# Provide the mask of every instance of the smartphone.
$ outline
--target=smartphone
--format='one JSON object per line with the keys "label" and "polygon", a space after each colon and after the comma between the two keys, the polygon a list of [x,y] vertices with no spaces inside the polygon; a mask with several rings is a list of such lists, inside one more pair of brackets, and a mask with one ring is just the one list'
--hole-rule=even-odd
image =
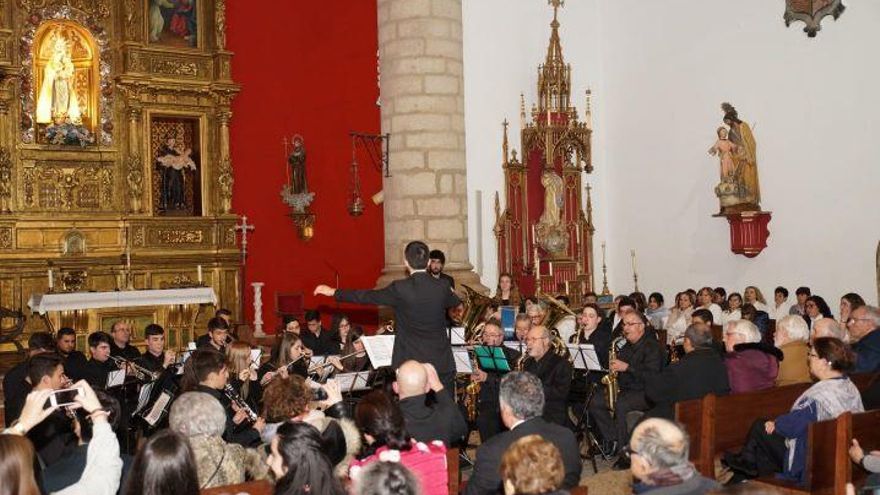
{"label": "smartphone", "polygon": [[75,397],[82,396],[83,392],[81,388],[68,388],[66,389],[62,389],[54,390],[49,397],[49,404],[52,406],[64,407],[77,404],[75,401]]}

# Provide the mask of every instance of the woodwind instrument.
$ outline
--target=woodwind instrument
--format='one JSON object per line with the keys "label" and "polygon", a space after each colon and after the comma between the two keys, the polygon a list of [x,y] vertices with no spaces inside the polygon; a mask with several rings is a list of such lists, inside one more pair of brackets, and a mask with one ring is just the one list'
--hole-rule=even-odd
{"label": "woodwind instrument", "polygon": [[[473,423],[476,419],[478,411],[477,405],[479,400],[479,396],[481,388],[481,383],[472,380],[465,388],[464,404],[467,415],[467,420]],[[468,351],[471,359],[472,368],[475,373],[479,369],[476,357],[475,352],[472,348]]]}
{"label": "woodwind instrument", "polygon": [[235,392],[231,385],[227,383],[224,387],[223,391],[227,398],[241,410],[244,410],[247,415],[248,421],[252,423],[256,422],[258,418],[257,414],[253,410],[239,394]]}
{"label": "woodwind instrument", "polygon": [[[292,366],[299,362],[301,360],[307,357],[306,353],[302,353],[301,355],[284,366],[283,369],[286,369],[289,373]],[[263,386],[267,385],[272,382],[275,378],[279,376],[277,372],[267,380],[263,381],[261,384]]]}
{"label": "woodwind instrument", "polygon": [[[308,368],[307,374],[311,374],[326,367],[335,365],[332,362],[326,361],[325,362],[318,364]],[[339,358],[340,364],[344,360],[366,351],[355,351]]]}
{"label": "woodwind instrument", "polygon": [[[617,378],[617,372],[609,369],[608,373],[601,379],[601,383],[606,385],[605,392],[605,400],[612,417],[614,417],[617,398],[619,394],[619,386]],[[609,354],[609,364],[617,359],[618,346],[624,337],[619,337],[612,342]]]}

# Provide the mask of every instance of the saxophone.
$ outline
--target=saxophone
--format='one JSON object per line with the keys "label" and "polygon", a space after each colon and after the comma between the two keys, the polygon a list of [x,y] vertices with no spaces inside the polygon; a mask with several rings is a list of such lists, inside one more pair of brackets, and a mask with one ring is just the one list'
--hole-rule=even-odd
{"label": "saxophone", "polygon": [[[617,372],[609,370],[609,372],[601,379],[601,383],[605,385],[605,400],[611,415],[614,416],[616,402],[619,392],[619,387],[617,377]],[[617,352],[619,343],[623,337],[619,337],[612,342],[609,354],[609,367],[611,362],[617,359]]]}
{"label": "saxophone", "polygon": [[[476,421],[478,410],[478,404],[481,387],[481,383],[472,380],[465,388],[464,404],[467,415],[467,420],[472,423]],[[479,369],[475,354],[472,350],[470,353],[472,367],[475,372]]]}

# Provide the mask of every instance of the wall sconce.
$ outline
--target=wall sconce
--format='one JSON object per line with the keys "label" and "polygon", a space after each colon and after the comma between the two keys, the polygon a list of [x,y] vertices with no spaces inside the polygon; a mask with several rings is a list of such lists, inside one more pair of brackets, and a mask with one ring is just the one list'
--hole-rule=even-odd
{"label": "wall sconce", "polygon": [[304,139],[299,135],[295,135],[289,142],[284,138],[284,152],[286,160],[285,166],[287,179],[287,183],[283,186],[281,193],[283,202],[291,208],[289,214],[297,228],[298,235],[303,240],[307,241],[313,237],[316,217],[309,209],[310,205],[315,197],[315,193],[308,190],[306,176],[306,151],[304,145]]}
{"label": "wall sconce", "polygon": [[391,177],[389,165],[389,154],[388,150],[390,134],[381,134],[377,135],[360,133],[352,131],[350,133],[352,148],[352,159],[350,167],[350,192],[347,207],[350,216],[360,216],[364,210],[364,202],[361,196],[359,174],[359,165],[357,159],[357,152],[358,142],[365,149],[375,169],[381,173],[387,178]]}

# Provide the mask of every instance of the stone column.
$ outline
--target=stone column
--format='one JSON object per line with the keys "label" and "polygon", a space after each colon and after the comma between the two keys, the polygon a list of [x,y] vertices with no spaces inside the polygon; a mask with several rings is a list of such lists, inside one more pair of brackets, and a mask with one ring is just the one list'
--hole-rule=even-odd
{"label": "stone column", "polygon": [[465,156],[462,27],[461,0],[378,0],[378,28],[381,83],[380,99],[382,133],[390,133],[390,164],[392,177],[384,181],[385,266],[377,287],[404,276],[402,248],[411,240],[423,240],[433,249],[441,249],[446,255],[446,272],[455,277],[458,286],[463,283],[478,289],[484,289],[468,260],[466,168]]}

